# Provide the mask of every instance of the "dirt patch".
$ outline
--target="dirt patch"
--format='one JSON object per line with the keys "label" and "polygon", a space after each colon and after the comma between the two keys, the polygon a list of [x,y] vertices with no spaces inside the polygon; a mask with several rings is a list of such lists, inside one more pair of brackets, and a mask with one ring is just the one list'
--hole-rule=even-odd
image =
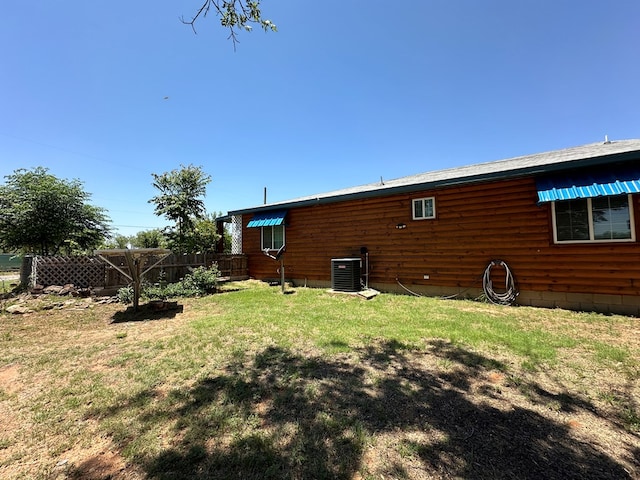
{"label": "dirt patch", "polygon": [[55,476],[59,478],[83,479],[90,480],[119,479],[132,478],[133,473],[132,469],[127,469],[127,465],[119,452],[111,450],[112,446],[108,439],[98,437],[92,446],[85,448],[77,447],[65,452],[61,455],[54,468]]}
{"label": "dirt patch", "polygon": [[16,364],[11,364],[0,368],[0,388],[6,394],[13,394],[17,392],[20,388],[20,384],[18,380],[19,376],[19,366]]}

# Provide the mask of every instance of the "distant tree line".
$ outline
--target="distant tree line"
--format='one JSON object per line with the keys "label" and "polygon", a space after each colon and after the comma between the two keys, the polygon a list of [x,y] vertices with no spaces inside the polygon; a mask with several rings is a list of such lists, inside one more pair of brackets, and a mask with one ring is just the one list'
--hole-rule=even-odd
{"label": "distant tree line", "polygon": [[[60,179],[50,173],[47,168],[19,169],[5,177],[5,184],[0,186],[0,250],[6,253],[48,255],[67,255],[90,254],[97,248],[169,248],[175,253],[194,253],[214,250],[220,238],[215,222],[216,214],[207,214],[204,204],[207,184],[212,180],[199,166],[182,166],[178,169],[160,174],[152,174],[154,186],[159,193],[148,201],[154,204],[156,215],[164,217],[174,223],[164,228],[141,231],[131,237],[113,233],[105,209],[90,204],[91,195],[85,191],[80,180]],[[224,237],[225,251],[230,251],[230,235],[225,232]]]}

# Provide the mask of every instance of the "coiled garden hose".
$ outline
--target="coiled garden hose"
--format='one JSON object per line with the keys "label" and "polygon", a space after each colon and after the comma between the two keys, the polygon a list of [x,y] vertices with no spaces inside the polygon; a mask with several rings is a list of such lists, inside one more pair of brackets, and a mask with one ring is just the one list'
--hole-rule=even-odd
{"label": "coiled garden hose", "polygon": [[[484,294],[489,301],[495,304],[504,305],[512,305],[515,301],[519,293],[517,289],[515,280],[511,271],[506,262],[499,260],[492,260],[485,269],[482,282]],[[493,267],[502,267],[505,271],[505,283],[504,292],[500,293],[496,292],[493,288],[493,283],[491,279],[491,272]]]}

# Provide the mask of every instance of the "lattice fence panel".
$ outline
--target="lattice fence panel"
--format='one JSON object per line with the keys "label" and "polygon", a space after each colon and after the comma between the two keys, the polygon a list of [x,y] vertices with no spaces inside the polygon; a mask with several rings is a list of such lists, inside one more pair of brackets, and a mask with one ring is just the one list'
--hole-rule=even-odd
{"label": "lattice fence panel", "polygon": [[52,257],[37,257],[33,259],[31,280],[33,284],[38,284],[43,286],[72,284],[78,288],[95,287],[103,287],[105,283],[105,265],[98,257],[64,257],[60,256]]}
{"label": "lattice fence panel", "polygon": [[242,253],[242,215],[235,215],[231,217],[231,236],[232,238],[231,253],[237,255]]}
{"label": "lattice fence panel", "polygon": [[[37,256],[32,259],[30,283],[46,286],[72,284],[79,288],[94,287],[112,288],[127,285],[130,281],[113,267],[109,266],[98,257],[45,257]],[[246,255],[206,254],[193,254],[191,255],[171,255],[147,272],[144,278],[145,282],[156,283],[162,277],[169,283],[177,282],[193,269],[202,266],[209,267],[216,262],[222,276],[229,278],[245,278],[248,272]],[[126,272],[129,271],[123,256],[120,261],[111,259]],[[155,257],[150,257],[143,267],[143,270],[156,262]]]}

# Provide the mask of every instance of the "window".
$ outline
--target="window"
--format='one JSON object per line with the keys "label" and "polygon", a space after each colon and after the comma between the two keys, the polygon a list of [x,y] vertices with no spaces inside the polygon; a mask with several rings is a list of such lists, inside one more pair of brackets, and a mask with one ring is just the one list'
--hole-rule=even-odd
{"label": "window", "polygon": [[572,242],[626,241],[635,240],[635,233],[632,227],[633,212],[631,199],[631,195],[619,195],[582,199],[577,199],[553,202],[554,238],[555,243]]}
{"label": "window", "polygon": [[431,219],[435,218],[435,197],[430,197],[428,198],[414,199],[412,203],[413,203],[413,220],[422,219]]}
{"label": "window", "polygon": [[281,248],[284,244],[284,225],[278,225],[276,226],[261,227],[262,245],[262,250],[268,249],[277,250]]}

